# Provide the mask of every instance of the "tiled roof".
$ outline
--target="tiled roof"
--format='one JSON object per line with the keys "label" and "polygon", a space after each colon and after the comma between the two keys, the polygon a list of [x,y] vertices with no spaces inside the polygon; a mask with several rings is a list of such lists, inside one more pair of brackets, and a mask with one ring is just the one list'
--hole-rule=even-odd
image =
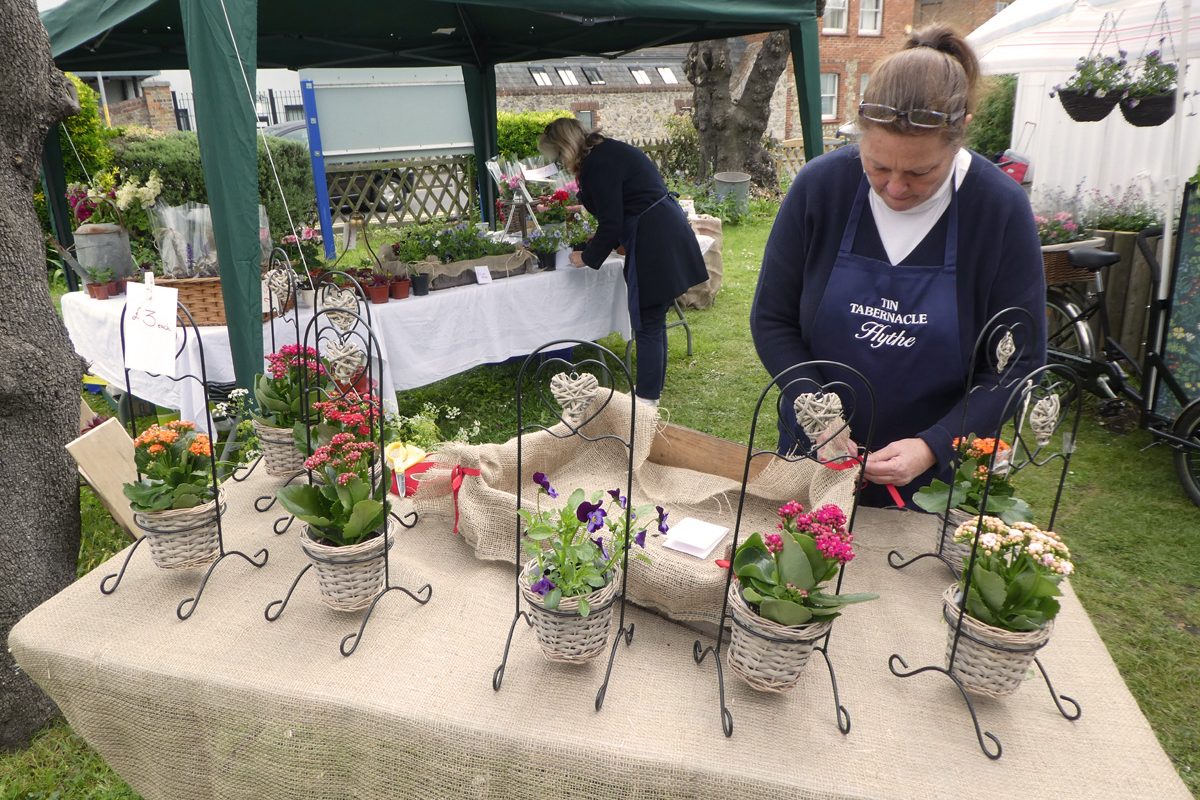
{"label": "tiled roof", "polygon": [[[657,70],[658,66],[670,68],[677,82],[674,86],[689,89],[683,66],[689,45],[674,45],[638,51],[615,59],[596,57],[576,57],[547,61],[497,64],[496,69],[497,90],[574,91],[591,87],[584,73],[583,67],[597,70],[605,82],[603,88],[607,90],[663,88],[667,85]],[[539,86],[529,72],[531,68],[545,70],[551,84]],[[570,68],[578,81],[576,85],[564,84],[556,70]],[[630,70],[641,68],[650,80],[650,84],[638,84]]]}

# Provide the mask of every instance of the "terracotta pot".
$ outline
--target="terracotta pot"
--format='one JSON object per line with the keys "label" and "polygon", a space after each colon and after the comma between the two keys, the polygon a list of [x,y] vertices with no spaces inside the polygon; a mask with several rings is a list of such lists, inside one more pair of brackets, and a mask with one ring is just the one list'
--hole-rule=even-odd
{"label": "terracotta pot", "polygon": [[390,296],[394,299],[404,299],[408,297],[410,293],[412,283],[409,279],[405,278],[392,281],[390,289]]}
{"label": "terracotta pot", "polygon": [[109,284],[91,284],[89,287],[93,297],[98,300],[108,300],[110,295],[109,288]]}
{"label": "terracotta pot", "polygon": [[96,284],[88,283],[84,285],[88,295],[88,296],[94,299],[96,298]]}
{"label": "terracotta pot", "polygon": [[117,280],[108,281],[105,285],[106,286],[110,297],[116,296],[121,293],[121,288]]}
{"label": "terracotta pot", "polygon": [[365,290],[372,304],[384,304],[388,302],[389,296],[389,288],[388,284],[372,284],[364,287]]}

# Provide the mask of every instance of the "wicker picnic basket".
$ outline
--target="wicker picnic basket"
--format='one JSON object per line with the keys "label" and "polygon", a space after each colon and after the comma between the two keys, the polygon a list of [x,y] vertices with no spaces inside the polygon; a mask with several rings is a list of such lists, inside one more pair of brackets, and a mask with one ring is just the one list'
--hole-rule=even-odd
{"label": "wicker picnic basket", "polygon": [[1104,242],[1103,237],[1093,237],[1082,241],[1042,246],[1043,263],[1047,285],[1054,284],[1091,281],[1093,273],[1089,270],[1076,267],[1070,264],[1068,257],[1068,252],[1073,249],[1081,247],[1093,247],[1102,246]]}
{"label": "wicker picnic basket", "polygon": [[267,426],[253,419],[253,427],[259,443],[267,473],[277,477],[291,477],[304,469],[304,455],[295,446],[292,429]]}
{"label": "wicker picnic basket", "polygon": [[520,582],[521,593],[527,602],[528,613],[544,656],[551,661],[569,663],[585,662],[601,654],[606,649],[613,618],[613,603],[620,577],[616,570],[607,585],[586,596],[590,609],[588,617],[578,616],[579,597],[562,598],[557,610],[545,609],[543,598],[530,589],[527,577],[535,573],[537,564],[536,558],[525,564]]}
{"label": "wicker picnic basket", "polygon": [[782,692],[792,689],[800,679],[815,645],[831,628],[832,620],[795,626],[786,626],[759,616],[751,609],[742,596],[740,585],[736,580],[730,583],[728,600],[733,622],[728,650],[728,666],[751,687],[762,692]]}
{"label": "wicker picnic basket", "polygon": [[147,540],[153,563],[162,569],[183,569],[203,567],[213,562],[220,554],[219,522],[218,513],[224,514],[226,506],[223,487],[218,490],[218,498],[195,507],[154,512],[134,512],[134,521]]}
{"label": "wicker picnic basket", "polygon": [[353,545],[339,547],[322,544],[314,539],[310,526],[306,525],[300,538],[301,546],[314,568],[322,601],[330,608],[340,611],[356,611],[367,607],[383,587],[386,575],[386,560],[385,539],[388,550],[394,543],[394,527],[392,518],[388,516],[388,535],[378,535]]}
{"label": "wicker picnic basket", "polygon": [[[197,326],[225,326],[227,322],[220,277],[199,277],[195,278],[155,278],[155,285],[178,289],[178,302],[186,307]],[[268,322],[272,316],[269,310],[262,313],[262,322]],[[289,298],[284,310],[290,310],[295,302],[294,298]]]}
{"label": "wicker picnic basket", "polygon": [[[962,617],[962,630],[952,670],[965,690],[974,694],[996,698],[1004,697],[1015,692],[1028,673],[1036,653],[1048,642],[1053,628],[1053,619],[1037,630],[1029,632],[1013,632],[987,625],[966,614]],[[943,594],[943,614],[948,626],[946,657],[948,666],[954,642],[956,621],[959,615],[958,600],[958,584],[951,584]]]}

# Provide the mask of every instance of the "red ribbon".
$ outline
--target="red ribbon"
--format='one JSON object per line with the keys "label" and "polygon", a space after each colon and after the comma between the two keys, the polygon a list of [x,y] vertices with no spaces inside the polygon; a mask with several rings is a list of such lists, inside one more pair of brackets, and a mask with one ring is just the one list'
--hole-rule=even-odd
{"label": "red ribbon", "polygon": [[[855,467],[862,464],[862,460],[856,456],[851,456],[838,463],[828,462],[821,462],[825,467],[836,471],[840,471]],[[891,484],[885,484],[885,487],[896,506],[900,508],[905,508],[906,504],[895,486]]]}
{"label": "red ribbon", "polygon": [[480,476],[481,472],[479,468],[467,468],[460,465],[456,465],[452,468],[451,475],[451,485],[454,507],[454,522],[453,531],[456,536],[459,532],[459,516],[458,493],[463,481],[464,476]]}

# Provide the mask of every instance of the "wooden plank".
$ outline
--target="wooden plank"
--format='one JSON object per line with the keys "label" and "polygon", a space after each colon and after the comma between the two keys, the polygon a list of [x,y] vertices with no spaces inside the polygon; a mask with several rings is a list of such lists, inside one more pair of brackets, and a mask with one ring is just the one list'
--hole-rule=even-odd
{"label": "wooden plank", "polygon": [[137,530],[129,504],[123,493],[122,485],[137,479],[133,442],[117,418],[110,418],[100,425],[67,444],[66,448],[78,465],[80,473],[115,520],[132,538],[136,538]]}
{"label": "wooden plank", "polygon": [[[674,424],[667,423],[659,429],[648,458],[653,463],[668,466],[680,467],[721,476],[740,482],[745,463],[746,447],[711,435]],[[751,464],[749,479],[754,480],[774,457],[774,454],[763,454],[755,457]]]}

